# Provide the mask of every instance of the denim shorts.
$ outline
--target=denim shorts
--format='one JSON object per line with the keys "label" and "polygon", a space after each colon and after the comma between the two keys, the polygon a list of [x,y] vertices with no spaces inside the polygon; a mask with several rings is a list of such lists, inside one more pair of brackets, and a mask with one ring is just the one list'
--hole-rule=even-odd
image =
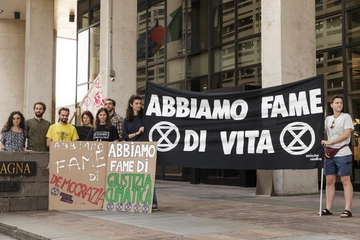
{"label": "denim shorts", "polygon": [[348,155],[346,156],[336,157],[329,159],[325,159],[324,164],[324,175],[334,175],[338,174],[340,176],[348,176],[352,175],[352,155]]}

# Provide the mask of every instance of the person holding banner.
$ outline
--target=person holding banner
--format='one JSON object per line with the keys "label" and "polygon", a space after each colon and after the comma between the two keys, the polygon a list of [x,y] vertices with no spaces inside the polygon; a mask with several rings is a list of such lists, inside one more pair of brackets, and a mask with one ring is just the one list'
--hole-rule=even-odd
{"label": "person holding banner", "polygon": [[122,116],[115,112],[116,103],[115,100],[111,99],[112,98],[107,98],[105,101],[105,106],[108,111],[110,116],[110,120],[113,126],[115,126],[117,130],[119,135],[119,139],[118,140],[122,141],[122,133],[121,135],[122,127],[122,122],[123,120]]}
{"label": "person holding banner", "polygon": [[324,174],[326,177],[326,208],[317,214],[322,215],[333,215],[332,210],[335,193],[335,189],[336,175],[339,175],[344,189],[345,209],[340,216],[342,218],[352,217],[351,209],[353,194],[353,188],[350,177],[352,174],[352,152],[348,145],[349,145],[351,138],[351,132],[354,128],[352,119],[350,115],[346,113],[342,113],[343,105],[343,98],[337,95],[332,98],[330,105],[333,111],[333,115],[325,117],[325,129],[327,136],[327,140],[322,140],[321,143],[324,147],[330,147],[338,150],[334,157],[330,158],[327,155],[324,161]]}
{"label": "person holding banner", "polygon": [[118,141],[119,139],[118,131],[117,131],[116,127],[112,125],[110,118],[109,111],[105,108],[101,108],[97,111],[96,118],[94,128],[91,128],[89,132],[86,140],[89,141]]}
{"label": "person holding banner", "polygon": [[27,134],[25,128],[25,119],[22,113],[18,111],[13,111],[8,118],[8,120],[1,131],[0,146],[1,149],[7,151],[22,151],[26,150],[25,145],[26,138]]}
{"label": "person holding banner", "polygon": [[47,137],[47,146],[49,147],[52,141],[77,141],[79,138],[76,130],[74,126],[68,123],[68,119],[70,110],[67,108],[65,108],[64,107],[59,109],[58,114],[59,114],[59,118],[58,123],[51,125],[48,130],[46,137]]}
{"label": "person holding banner", "polygon": [[[128,101],[128,105],[126,111],[126,118],[123,119],[122,130],[122,139],[126,141],[145,141],[144,132],[144,115],[142,105],[142,100],[140,96],[136,95],[132,95]],[[152,210],[158,210],[158,204],[155,189],[154,187],[153,201]]]}

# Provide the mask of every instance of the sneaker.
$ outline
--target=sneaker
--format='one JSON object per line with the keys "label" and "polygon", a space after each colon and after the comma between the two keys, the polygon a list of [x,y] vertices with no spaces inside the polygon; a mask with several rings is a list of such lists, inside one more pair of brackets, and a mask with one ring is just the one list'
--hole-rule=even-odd
{"label": "sneaker", "polygon": [[152,211],[157,211],[158,210],[158,206],[155,204],[153,204],[152,207]]}

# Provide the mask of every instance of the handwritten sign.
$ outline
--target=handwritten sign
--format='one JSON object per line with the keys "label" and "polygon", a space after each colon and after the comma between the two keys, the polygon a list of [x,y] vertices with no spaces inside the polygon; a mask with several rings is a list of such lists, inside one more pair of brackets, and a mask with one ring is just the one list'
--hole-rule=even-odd
{"label": "handwritten sign", "polygon": [[152,213],[152,205],[155,177],[157,149],[156,142],[152,143],[146,142],[123,142],[121,143],[110,143],[107,156],[108,160],[107,169],[106,186],[103,210],[112,211]]}
{"label": "handwritten sign", "polygon": [[49,210],[89,210],[102,209],[104,200],[107,157],[108,146],[108,142],[52,142],[50,148],[49,175]]}

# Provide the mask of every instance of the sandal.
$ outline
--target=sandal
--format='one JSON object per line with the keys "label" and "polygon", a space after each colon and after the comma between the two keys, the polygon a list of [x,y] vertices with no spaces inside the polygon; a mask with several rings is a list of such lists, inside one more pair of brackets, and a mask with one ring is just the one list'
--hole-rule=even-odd
{"label": "sandal", "polygon": [[320,212],[318,212],[319,217],[320,216],[325,215],[332,215],[332,213],[326,208],[324,209]]}
{"label": "sandal", "polygon": [[339,216],[342,218],[347,218],[352,217],[352,213],[348,210],[344,210],[342,214]]}

